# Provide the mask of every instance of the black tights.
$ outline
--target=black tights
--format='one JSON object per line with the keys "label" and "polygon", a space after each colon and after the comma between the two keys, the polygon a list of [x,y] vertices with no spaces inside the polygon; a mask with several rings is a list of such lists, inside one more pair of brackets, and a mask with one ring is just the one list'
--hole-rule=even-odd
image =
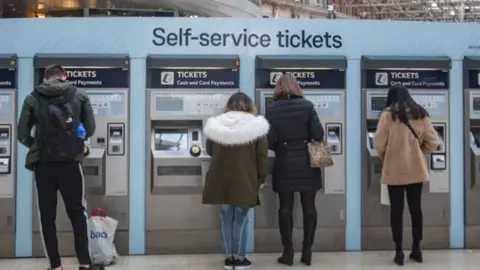
{"label": "black tights", "polygon": [[421,203],[421,199],[423,183],[418,183],[416,184],[393,186],[388,186],[390,202],[390,218],[392,234],[397,249],[401,249],[403,238],[403,218],[405,195],[406,192],[408,206],[412,223],[412,229],[413,247],[418,249],[419,244],[423,237],[423,219]]}
{"label": "black tights", "polygon": [[[279,227],[283,246],[285,251],[293,251],[292,239],[293,221],[294,192],[284,192],[278,194],[279,198]],[[300,193],[303,216],[304,242],[303,244],[304,250],[310,250],[314,240],[317,221],[317,213],[315,205],[315,200],[317,191],[310,192],[302,192]]]}

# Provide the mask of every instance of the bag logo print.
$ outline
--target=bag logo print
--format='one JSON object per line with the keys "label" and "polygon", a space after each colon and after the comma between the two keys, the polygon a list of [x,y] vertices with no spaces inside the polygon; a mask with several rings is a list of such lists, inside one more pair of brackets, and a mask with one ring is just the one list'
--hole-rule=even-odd
{"label": "bag logo print", "polygon": [[108,234],[105,232],[95,232],[91,231],[90,234],[90,238],[93,239],[97,239],[101,238],[106,239],[108,238]]}

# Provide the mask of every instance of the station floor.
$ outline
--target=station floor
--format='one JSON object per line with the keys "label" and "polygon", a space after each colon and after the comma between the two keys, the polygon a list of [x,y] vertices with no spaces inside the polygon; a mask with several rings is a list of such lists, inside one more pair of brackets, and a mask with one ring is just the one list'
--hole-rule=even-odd
{"label": "station floor", "polygon": [[[386,270],[394,269],[411,270],[419,269],[417,270],[478,270],[480,263],[480,251],[462,250],[457,250],[453,251],[424,251],[424,263],[422,264],[411,262],[407,260],[403,268],[392,264],[392,252],[363,252],[341,253],[319,253],[315,254],[312,267],[307,267],[298,263],[293,267],[281,266],[276,263],[277,254],[255,254],[250,256],[253,266],[249,269],[256,270],[278,270],[283,269],[298,270],[302,269],[321,270]],[[223,269],[222,255],[169,255],[167,256],[138,256],[122,257],[116,265],[105,268],[109,270],[208,270]],[[42,270],[46,268],[44,259],[12,259],[10,260],[0,260],[0,270]],[[75,259],[68,258],[63,261],[66,270],[78,270]],[[296,256],[297,261],[300,256]]]}

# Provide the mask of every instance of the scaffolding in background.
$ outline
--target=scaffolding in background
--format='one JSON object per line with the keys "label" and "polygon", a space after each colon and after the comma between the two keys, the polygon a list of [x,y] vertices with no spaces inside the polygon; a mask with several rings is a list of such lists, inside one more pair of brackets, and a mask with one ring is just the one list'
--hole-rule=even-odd
{"label": "scaffolding in background", "polygon": [[430,21],[461,22],[480,22],[480,0],[337,0],[337,11],[361,18],[362,19],[393,20],[414,21]]}
{"label": "scaffolding in background", "polygon": [[356,19],[391,20],[416,21],[430,21],[461,22],[480,22],[480,0],[262,0],[262,4],[267,4],[276,6],[280,8],[291,8],[295,10],[300,10],[317,15],[316,18],[321,17],[327,17],[328,10],[333,6],[338,19]]}

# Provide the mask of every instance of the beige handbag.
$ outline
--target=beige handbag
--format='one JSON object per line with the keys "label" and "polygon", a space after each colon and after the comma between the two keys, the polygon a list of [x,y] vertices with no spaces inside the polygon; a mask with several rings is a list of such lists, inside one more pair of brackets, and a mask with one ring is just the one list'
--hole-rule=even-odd
{"label": "beige handbag", "polygon": [[321,168],[333,166],[334,164],[333,160],[330,154],[328,145],[325,140],[322,142],[312,141],[308,143],[307,142],[308,153],[309,151],[310,163],[310,167],[315,168]]}

